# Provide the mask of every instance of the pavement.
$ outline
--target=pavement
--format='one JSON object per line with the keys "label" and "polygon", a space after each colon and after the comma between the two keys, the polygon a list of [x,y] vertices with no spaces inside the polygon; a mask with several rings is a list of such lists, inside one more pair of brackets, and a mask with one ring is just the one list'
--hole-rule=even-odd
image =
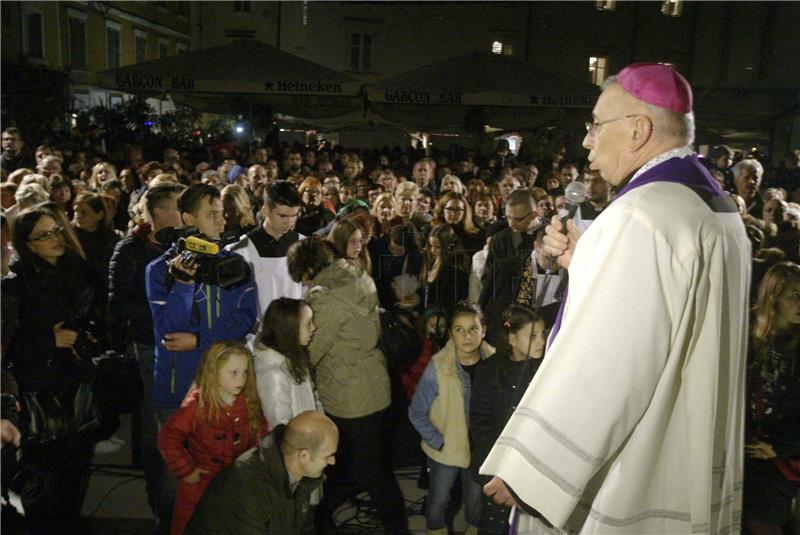
{"label": "pavement", "polygon": [[[153,516],[146,499],[144,476],[142,471],[134,466],[131,445],[131,419],[129,414],[120,415],[121,427],[115,434],[126,441],[124,446],[116,452],[95,455],[92,464],[92,474],[82,513],[88,520],[92,535],[153,535]],[[423,513],[425,491],[418,488],[417,481],[422,453],[418,446],[418,436],[406,421],[407,428],[402,428],[397,432],[401,438],[396,441],[395,475],[406,500],[406,506],[409,512],[409,526],[413,534],[425,534],[425,523]],[[383,533],[365,501],[366,495],[361,495],[337,511],[337,534],[378,534]],[[459,510],[454,519],[454,533],[462,533],[465,528],[463,511]]]}

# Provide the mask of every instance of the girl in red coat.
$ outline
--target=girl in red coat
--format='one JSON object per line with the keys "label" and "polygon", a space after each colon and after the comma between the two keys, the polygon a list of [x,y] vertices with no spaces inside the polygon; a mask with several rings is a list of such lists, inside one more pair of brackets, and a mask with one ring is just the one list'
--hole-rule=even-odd
{"label": "girl in red coat", "polygon": [[195,381],[196,386],[189,391],[180,408],[167,422],[159,433],[158,446],[169,469],[179,480],[171,529],[171,535],[181,535],[207,486],[216,474],[241,454],[257,444],[260,437],[267,432],[267,424],[263,417],[256,388],[250,352],[239,343],[227,341],[214,343],[204,354]]}

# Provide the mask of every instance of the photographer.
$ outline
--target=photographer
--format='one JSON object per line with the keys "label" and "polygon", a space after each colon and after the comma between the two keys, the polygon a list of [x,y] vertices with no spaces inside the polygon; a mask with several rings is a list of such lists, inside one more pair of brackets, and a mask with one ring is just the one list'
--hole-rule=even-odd
{"label": "photographer", "polygon": [[[148,265],[146,271],[146,288],[153,320],[156,346],[153,385],[153,402],[159,427],[178,409],[193,380],[204,351],[217,340],[242,340],[253,328],[257,320],[256,291],[250,275],[241,284],[225,287],[202,280],[198,255],[186,254],[179,240],[166,252]],[[178,209],[184,224],[197,229],[200,237],[209,241],[219,240],[224,228],[223,208],[219,190],[211,186],[201,184],[192,186],[185,190],[178,199]],[[165,470],[159,485],[159,519],[162,529],[169,529],[176,486],[174,478]],[[219,258],[235,254],[220,250]]]}
{"label": "photographer", "polygon": [[25,513],[27,521],[33,531],[73,533],[81,532],[79,516],[88,480],[93,438],[90,429],[96,425],[96,413],[93,409],[90,381],[93,369],[91,362],[81,358],[80,348],[84,346],[93,312],[93,284],[87,277],[89,270],[77,241],[59,208],[50,202],[23,211],[16,220],[13,231],[13,244],[19,258],[9,268],[15,274],[3,279],[3,297],[13,297],[20,303],[15,331],[4,354],[4,366],[11,370],[19,386],[20,398],[28,419],[22,431],[28,443],[24,446],[25,462],[36,463],[41,469],[53,474],[54,491]]}

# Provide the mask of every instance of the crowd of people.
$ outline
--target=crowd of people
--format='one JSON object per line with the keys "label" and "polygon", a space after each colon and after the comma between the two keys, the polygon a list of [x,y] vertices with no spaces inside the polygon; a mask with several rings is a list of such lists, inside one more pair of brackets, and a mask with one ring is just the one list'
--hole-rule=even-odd
{"label": "crowd of people", "polygon": [[[419,149],[348,150],[336,147],[262,146],[246,152],[231,144],[185,149],[163,147],[152,161],[135,145],[118,162],[87,145],[29,147],[22,132],[11,126],[2,131],[3,395],[13,396],[21,415],[12,422],[4,412],[3,441],[23,442],[24,458],[54,478],[52,494],[26,508],[26,521],[47,533],[78,525],[92,454],[121,447],[113,392],[93,392],[93,355],[108,350],[135,355],[142,386],[141,439],[147,494],[159,530],[166,533],[246,533],[268,523],[331,534],[337,507],[366,490],[386,533],[408,532],[406,506],[391,467],[391,408],[399,404],[420,436],[429,480],[425,512],[428,533],[447,533],[452,492],[458,483],[469,533],[508,534],[509,508],[483,495],[480,468],[543,362],[547,334],[558,321],[569,272],[543,252],[548,222],[568,212],[567,185],[582,181],[587,193],[569,229],[589,229],[621,192],[618,183],[604,179],[589,162],[556,145],[541,162],[513,153],[504,139],[489,156],[459,147],[430,155]],[[744,519],[752,533],[781,533],[798,492],[800,444],[800,150],[789,153],[780,167],[768,168],[758,154],[740,154],[721,145],[701,161],[737,208],[752,247],[751,324],[748,364]],[[261,482],[252,471],[259,466],[272,475],[281,457],[289,475],[276,471],[278,489],[245,499],[229,493],[239,487],[244,495]],[[284,518],[298,514],[291,501],[298,484],[316,520]],[[411,357],[399,355],[385,339],[396,334],[418,342]],[[221,515],[240,501],[242,515]],[[307,429],[312,423],[328,429],[321,436]],[[600,123],[587,123],[589,137]],[[328,415],[321,422],[307,411]]]}

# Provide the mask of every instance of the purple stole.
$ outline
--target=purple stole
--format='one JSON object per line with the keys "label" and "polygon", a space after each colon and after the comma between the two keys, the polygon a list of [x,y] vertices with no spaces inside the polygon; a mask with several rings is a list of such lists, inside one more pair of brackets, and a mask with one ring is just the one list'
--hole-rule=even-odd
{"label": "purple stole", "polygon": [[[723,191],[717,182],[700,162],[697,155],[693,154],[682,158],[674,157],[656,165],[642,174],[634,180],[630,180],[616,196],[613,202],[635,188],[656,182],[668,182],[682,184],[693,190],[715,211],[732,211],[731,203],[719,202],[731,200],[722,196]],[[560,329],[568,292],[568,286],[562,297],[562,301],[553,326],[549,346],[553,343]]]}

